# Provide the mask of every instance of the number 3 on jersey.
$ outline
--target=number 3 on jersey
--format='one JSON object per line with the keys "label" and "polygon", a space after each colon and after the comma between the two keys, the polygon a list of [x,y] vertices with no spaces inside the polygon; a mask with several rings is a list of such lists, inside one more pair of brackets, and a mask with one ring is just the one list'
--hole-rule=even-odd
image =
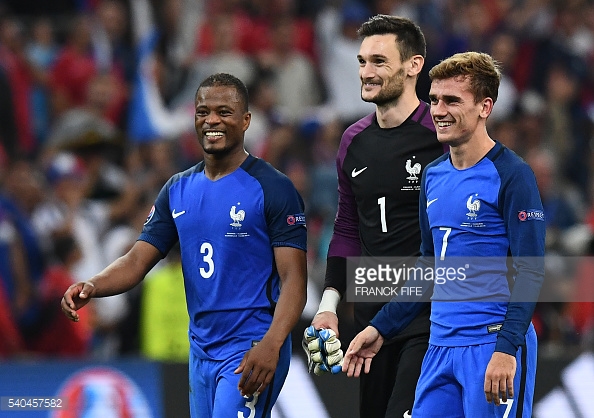
{"label": "number 3 on jersey", "polygon": [[208,268],[201,267],[199,270],[202,277],[206,279],[210,278],[214,272],[214,262],[212,257],[213,253],[213,248],[211,244],[205,241],[200,248],[200,253],[203,254],[202,260],[206,263]]}
{"label": "number 3 on jersey", "polygon": [[255,407],[258,400],[258,396],[259,396],[257,392],[255,392],[251,401],[246,401],[245,405],[250,411],[248,417],[246,417],[244,413],[242,411],[238,411],[238,418],[249,418],[254,418],[256,412]]}

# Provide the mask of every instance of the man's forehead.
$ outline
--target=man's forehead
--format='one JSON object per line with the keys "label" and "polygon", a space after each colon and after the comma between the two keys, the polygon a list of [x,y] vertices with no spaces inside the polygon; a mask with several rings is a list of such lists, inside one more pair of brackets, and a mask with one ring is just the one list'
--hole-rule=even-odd
{"label": "man's forehead", "polygon": [[215,85],[213,86],[203,86],[198,89],[198,94],[203,96],[217,94],[215,95],[229,94],[236,95],[237,93],[236,89],[232,86],[222,85]]}
{"label": "man's forehead", "polygon": [[219,100],[230,103],[240,103],[240,98],[238,93],[234,87],[230,86],[206,86],[198,89],[196,96],[196,103],[202,102],[206,101]]}
{"label": "man's forehead", "polygon": [[359,53],[360,56],[383,56],[399,54],[396,42],[396,36],[393,34],[384,34],[382,35],[374,35],[364,38],[361,43]]}
{"label": "man's forehead", "polygon": [[434,79],[431,83],[430,92],[445,91],[452,92],[452,94],[459,93],[468,90],[470,82],[469,76],[460,75],[452,77],[441,79]]}

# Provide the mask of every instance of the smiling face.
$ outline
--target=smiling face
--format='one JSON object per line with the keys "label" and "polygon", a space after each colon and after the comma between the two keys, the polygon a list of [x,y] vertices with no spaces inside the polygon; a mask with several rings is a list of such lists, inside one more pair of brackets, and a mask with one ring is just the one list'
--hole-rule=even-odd
{"label": "smiling face", "polygon": [[243,102],[235,87],[215,85],[198,88],[195,103],[195,128],[199,142],[206,154],[216,155],[220,156],[243,150],[244,142],[244,132],[248,129],[252,115],[247,109],[246,103]]}
{"label": "smiling face", "polygon": [[458,76],[449,78],[432,80],[429,96],[431,106],[430,111],[436,130],[438,140],[451,146],[459,146],[471,140],[475,133],[484,130],[486,120],[492,109],[493,102],[491,98],[486,98],[476,102],[473,94],[470,90],[470,76]]}
{"label": "smiling face", "polygon": [[406,74],[405,67],[409,60],[402,62],[401,57],[396,41],[396,35],[390,34],[368,36],[362,40],[358,56],[359,66],[359,73],[362,85],[361,90],[361,97],[363,101],[375,103],[379,106],[385,105],[391,102],[396,102],[403,94],[405,87]]}

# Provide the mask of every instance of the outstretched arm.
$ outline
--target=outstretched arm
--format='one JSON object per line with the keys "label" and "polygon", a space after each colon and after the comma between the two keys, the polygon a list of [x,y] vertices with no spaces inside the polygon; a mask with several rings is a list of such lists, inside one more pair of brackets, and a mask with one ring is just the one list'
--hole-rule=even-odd
{"label": "outstretched arm", "polygon": [[355,336],[351,342],[346,352],[342,369],[350,377],[359,377],[359,376],[364,365],[364,372],[369,373],[370,368],[373,357],[377,354],[383,344],[384,339],[375,327],[369,326]]}
{"label": "outstretched arm", "polygon": [[131,289],[139,283],[150,270],[162,257],[161,252],[151,245],[143,241],[137,241],[129,252],[112,263],[102,271],[87,281],[75,283],[66,290],[61,302],[61,307],[65,315],[73,321],[78,321],[79,317],[77,311],[88,303],[92,298],[116,295]]}

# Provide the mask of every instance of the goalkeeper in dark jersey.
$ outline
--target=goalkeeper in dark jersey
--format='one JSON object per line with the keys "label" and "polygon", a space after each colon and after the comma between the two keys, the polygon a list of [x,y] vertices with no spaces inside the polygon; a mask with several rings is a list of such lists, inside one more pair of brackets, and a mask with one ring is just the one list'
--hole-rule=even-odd
{"label": "goalkeeper in dark jersey", "polygon": [[[432,68],[428,74],[432,81],[430,91],[431,112],[439,141],[450,146],[450,153],[439,158],[427,167],[422,178],[420,221],[422,239],[421,254],[416,266],[435,270],[459,266],[465,270],[461,276],[453,275],[446,280],[408,280],[406,286],[423,286],[424,294],[431,297],[431,327],[429,344],[418,383],[412,416],[416,418],[438,417],[467,418],[531,418],[537,357],[537,338],[531,320],[544,278],[545,217],[534,174],[526,162],[487,133],[486,122],[497,99],[501,73],[498,65],[487,53],[467,52],[454,55]],[[405,330],[415,312],[424,309],[424,305],[397,296],[379,312],[368,327],[354,338],[345,356],[343,368],[349,376],[367,371],[382,343]]]}
{"label": "goalkeeper in dark jersey", "polygon": [[[424,64],[426,45],[423,33],[416,24],[405,18],[378,14],[363,24],[357,32],[362,40],[358,57],[362,100],[376,104],[376,111],[347,128],[342,137],[337,157],[339,204],[328,254],[325,287],[319,309],[312,322],[312,326],[305,331],[304,343],[314,362],[315,371],[340,370],[340,345],[335,339],[339,334],[336,308],[347,289],[346,266],[348,257],[413,257],[419,255],[420,241],[418,208],[421,173],[430,162],[444,153],[444,148],[437,140],[428,105],[416,96],[416,83]],[[360,417],[365,418],[403,417],[412,408],[415,387],[429,337],[429,303],[405,331],[382,347],[369,374],[362,376],[360,384]],[[358,301],[354,306],[356,330],[362,330],[384,304]]]}

